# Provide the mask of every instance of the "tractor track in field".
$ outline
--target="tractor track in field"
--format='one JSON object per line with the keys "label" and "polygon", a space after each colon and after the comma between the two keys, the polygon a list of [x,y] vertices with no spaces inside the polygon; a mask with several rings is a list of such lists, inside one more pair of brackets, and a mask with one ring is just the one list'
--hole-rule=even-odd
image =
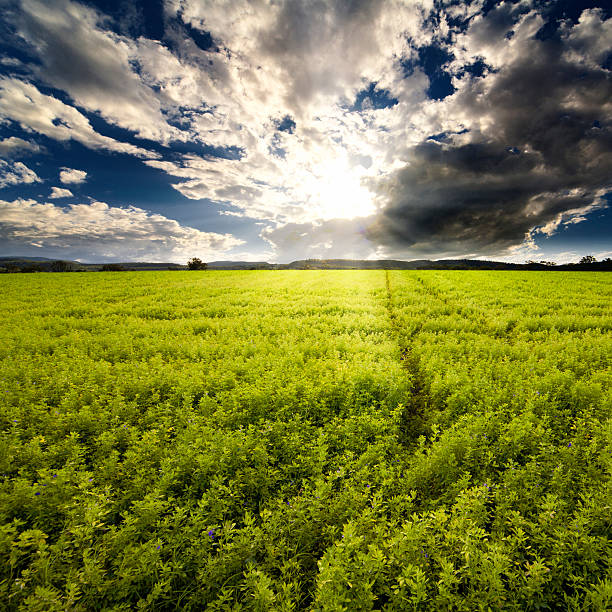
{"label": "tractor track in field", "polygon": [[[404,338],[401,330],[393,304],[393,296],[389,272],[385,269],[385,278],[387,297],[386,305],[391,324],[392,330],[400,349],[402,365],[406,371],[411,383],[410,393],[406,398],[399,422],[399,442],[405,446],[409,447],[415,444],[420,435],[426,434],[429,430],[428,419],[432,404],[428,389],[422,373],[418,357],[414,353]],[[407,336],[410,340],[420,331],[418,327]]]}

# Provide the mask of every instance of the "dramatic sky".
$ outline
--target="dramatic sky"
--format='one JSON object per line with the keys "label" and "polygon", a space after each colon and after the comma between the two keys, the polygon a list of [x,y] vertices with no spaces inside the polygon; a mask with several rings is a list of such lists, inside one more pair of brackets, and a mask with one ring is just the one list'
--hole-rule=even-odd
{"label": "dramatic sky", "polygon": [[527,0],[515,2],[435,0],[0,0],[0,255],[23,255],[94,261],[169,261],[239,259],[285,262],[303,258],[420,258],[465,257],[573,261],[585,254],[612,256],[612,15],[609,2]]}

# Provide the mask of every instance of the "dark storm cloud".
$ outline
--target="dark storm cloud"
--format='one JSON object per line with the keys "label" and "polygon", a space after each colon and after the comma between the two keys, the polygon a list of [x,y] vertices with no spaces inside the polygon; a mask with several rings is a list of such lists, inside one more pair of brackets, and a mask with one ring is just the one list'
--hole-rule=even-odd
{"label": "dark storm cloud", "polygon": [[[18,0],[0,3],[6,10],[0,22],[5,47],[14,47],[13,57],[0,58],[0,119],[3,129],[0,152],[13,166],[23,158],[52,188],[60,167],[81,168],[89,174],[76,195],[149,209],[153,200],[164,215],[203,228],[235,220],[238,232],[252,219],[273,251],[248,256],[286,259],[304,256],[402,256],[471,254],[505,256],[509,247],[537,246],[565,224],[594,227],[594,207],[610,201],[612,92],[610,86],[612,21],[604,10],[585,10],[591,2],[415,0],[357,1],[234,0],[224,3],[199,0]],[[76,158],[81,144],[101,160],[102,153],[123,153],[131,171],[121,172],[99,191],[111,158],[88,165]],[[14,168],[8,190],[11,198],[44,197]],[[167,204],[152,185],[162,185],[170,199]],[[261,250],[262,241],[249,245]]]}
{"label": "dark storm cloud", "polygon": [[[414,246],[423,250],[440,250],[496,252],[521,242],[532,229],[556,223],[563,214],[593,205],[612,185],[612,74],[597,64],[605,55],[601,48],[602,24],[599,13],[589,15],[577,30],[568,29],[558,37],[543,41],[531,37],[512,52],[508,61],[486,78],[465,77],[456,95],[449,102],[447,111],[469,126],[468,133],[451,135],[439,142],[428,140],[414,147],[408,164],[397,171],[378,188],[387,204],[367,233],[370,239],[393,248]],[[494,14],[494,25],[489,32],[503,37],[509,22]]]}

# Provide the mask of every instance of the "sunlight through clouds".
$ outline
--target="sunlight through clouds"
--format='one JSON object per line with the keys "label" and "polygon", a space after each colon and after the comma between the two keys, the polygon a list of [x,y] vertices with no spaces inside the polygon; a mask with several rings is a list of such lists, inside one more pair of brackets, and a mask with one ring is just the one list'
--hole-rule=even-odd
{"label": "sunlight through clouds", "polygon": [[[518,251],[530,235],[537,243],[554,238],[569,227],[590,223],[595,212],[607,209],[610,189],[612,90],[609,74],[609,37],[612,21],[603,7],[561,12],[555,3],[505,2],[491,5],[481,2],[320,2],[315,5],[299,2],[168,0],[123,12],[96,1],[24,0],[7,11],[15,48],[28,49],[31,59],[3,62],[0,80],[0,119],[8,130],[0,145],[7,155],[31,155],[47,166],[54,162],[42,156],[49,143],[61,143],[68,152],[44,180],[76,165],[88,182],[74,180],[93,199],[106,199],[114,189],[114,202],[120,206],[131,203],[146,211],[154,200],[166,216],[183,215],[178,222],[216,228],[223,234],[242,232],[252,250],[284,261],[293,250],[274,242],[284,226],[336,227],[336,239],[319,240],[313,235],[305,250],[321,254],[363,243],[367,251],[398,257],[445,256],[468,253],[501,257]],[[105,156],[123,155],[138,159],[164,194],[151,193],[146,179],[139,196],[120,175],[121,189],[111,178],[105,188],[96,184],[96,170],[71,157],[70,148],[78,145]],[[359,234],[353,242],[334,221],[358,219]],[[40,193],[24,192],[15,195],[40,198]],[[16,185],[14,173],[6,186]]]}
{"label": "sunlight through clouds", "polygon": [[313,216],[321,220],[335,219],[350,219],[367,216],[374,212],[373,197],[369,190],[361,185],[361,175],[353,170],[342,160],[332,160],[314,169],[314,173],[300,186],[306,199],[313,204]]}

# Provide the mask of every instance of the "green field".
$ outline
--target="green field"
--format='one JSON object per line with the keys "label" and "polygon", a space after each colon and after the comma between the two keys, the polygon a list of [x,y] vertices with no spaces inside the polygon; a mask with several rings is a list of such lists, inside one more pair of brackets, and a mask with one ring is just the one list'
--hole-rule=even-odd
{"label": "green field", "polygon": [[603,610],[612,608],[612,498],[609,473],[612,466],[612,275],[584,272],[370,271],[161,272],[16,275],[0,276],[2,320],[0,350],[0,609],[65,610]]}

